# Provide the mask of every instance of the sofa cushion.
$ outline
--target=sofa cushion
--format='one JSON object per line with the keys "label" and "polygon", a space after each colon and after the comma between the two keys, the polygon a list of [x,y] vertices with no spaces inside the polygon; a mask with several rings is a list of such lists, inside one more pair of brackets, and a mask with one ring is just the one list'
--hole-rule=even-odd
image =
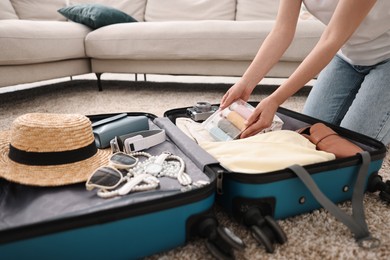
{"label": "sofa cushion", "polygon": [[17,14],[20,19],[31,20],[55,20],[64,21],[67,19],[61,15],[57,11],[58,9],[66,6],[67,0],[59,0],[41,1],[43,0],[37,1],[38,0],[33,1],[29,0],[10,0]]}
{"label": "sofa cushion", "polygon": [[236,20],[240,21],[251,20],[275,20],[278,11],[279,0],[241,0],[237,0]]}
{"label": "sofa cushion", "polygon": [[[99,59],[164,60],[177,60],[181,59],[194,60],[251,60],[257,52],[260,45],[274,25],[274,21],[169,21],[158,23],[147,22],[141,23],[119,24],[103,27],[88,34],[86,41],[86,51],[88,56]],[[285,61],[301,61],[315,45],[321,34],[323,26],[320,22],[313,20],[308,20],[299,23],[295,39],[290,47],[281,59]]]}
{"label": "sofa cushion", "polygon": [[188,20],[234,20],[235,16],[236,0],[179,0],[181,1],[173,0],[148,0],[146,5],[145,16],[145,21],[165,21]]}
{"label": "sofa cushion", "polygon": [[118,23],[137,22],[134,18],[119,10],[114,8],[98,4],[79,4],[81,5],[68,6],[60,9],[57,11],[67,18],[75,22],[83,24],[93,29],[96,29],[105,26]]}
{"label": "sofa cushion", "polygon": [[9,19],[18,19],[18,16],[17,16],[15,11],[12,5],[9,0],[1,0],[0,3],[0,20]]}
{"label": "sofa cushion", "polygon": [[71,22],[57,21],[41,21],[19,20],[4,20],[0,22],[0,45],[2,49],[0,53],[0,65],[29,64],[87,57],[85,55],[84,40],[90,29],[86,26]]}
{"label": "sofa cushion", "polygon": [[144,16],[146,1],[148,0],[69,0],[69,5],[82,4],[90,3],[101,4],[103,5],[112,7],[122,11],[131,16],[138,21],[144,21]]}

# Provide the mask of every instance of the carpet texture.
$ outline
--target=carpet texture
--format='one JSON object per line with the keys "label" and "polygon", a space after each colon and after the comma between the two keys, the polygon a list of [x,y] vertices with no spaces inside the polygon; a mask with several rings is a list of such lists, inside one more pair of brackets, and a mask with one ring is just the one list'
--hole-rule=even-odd
{"label": "carpet texture", "polygon": [[[223,94],[231,86],[227,84],[177,83],[136,82],[120,81],[103,81],[103,91],[98,93],[95,80],[78,80],[45,86],[43,87],[4,94],[0,95],[0,130],[8,129],[13,120],[17,117],[28,112],[74,113],[91,114],[118,112],[149,112],[161,117],[166,110],[181,107],[190,106],[199,101],[207,101],[213,103],[219,103]],[[371,250],[366,250],[358,247],[348,229],[323,209],[283,220],[277,221],[288,236],[288,242],[281,246],[276,246],[275,254],[268,254],[253,238],[247,228],[240,225],[235,222],[216,205],[215,211],[221,224],[233,230],[246,244],[245,250],[241,252],[236,252],[236,259],[390,259],[390,205],[385,203],[380,200],[377,193],[367,193],[364,200],[365,210],[368,225],[372,235],[383,242],[379,248]],[[147,259],[213,259],[208,252],[202,239],[197,239],[180,248],[148,257]],[[310,89],[305,88],[285,102],[284,107],[300,112],[304,101]],[[261,86],[256,89],[250,100],[259,100],[272,91],[276,86]],[[390,160],[388,155],[385,159],[380,173],[386,180],[390,179]],[[346,212],[351,213],[351,202],[346,202],[339,205]]]}

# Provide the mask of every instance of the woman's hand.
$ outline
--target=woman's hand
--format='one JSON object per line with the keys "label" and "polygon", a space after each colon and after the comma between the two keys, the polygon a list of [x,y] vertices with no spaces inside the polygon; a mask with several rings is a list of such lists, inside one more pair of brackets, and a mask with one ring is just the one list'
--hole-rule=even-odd
{"label": "woman's hand", "polygon": [[222,98],[221,102],[220,107],[221,110],[229,106],[235,101],[239,99],[246,101],[248,100],[253,89],[248,87],[249,86],[241,81],[239,81],[233,85],[225,94]]}
{"label": "woman's hand", "polygon": [[[280,104],[276,100],[272,95],[271,95],[261,101],[256,107],[254,111],[251,115],[246,121],[246,129],[241,133],[240,137],[243,138],[248,137],[254,135],[258,133],[264,129],[270,127],[272,123],[275,114]],[[235,84],[226,92],[221,101],[220,110],[222,110],[226,108],[235,101],[239,99],[246,101],[248,100],[253,89],[246,84],[242,81],[239,81]]]}
{"label": "woman's hand", "polygon": [[280,104],[274,100],[271,96],[269,96],[262,100],[256,107],[254,111],[251,115],[246,122],[246,129],[241,133],[240,138],[244,138],[255,135],[264,129],[269,127],[272,125],[273,119]]}

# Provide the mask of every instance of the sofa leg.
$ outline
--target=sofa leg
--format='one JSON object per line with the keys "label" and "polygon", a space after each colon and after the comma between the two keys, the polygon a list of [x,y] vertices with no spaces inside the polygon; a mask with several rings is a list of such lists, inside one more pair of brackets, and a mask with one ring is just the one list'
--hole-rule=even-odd
{"label": "sofa leg", "polygon": [[97,82],[98,90],[101,91],[102,91],[101,78],[102,73],[95,73],[95,74],[97,78]]}
{"label": "sofa leg", "polygon": [[[135,73],[135,80],[137,83],[138,79],[138,75],[139,74]],[[146,76],[146,74],[142,74],[144,75],[144,81],[147,81]]]}

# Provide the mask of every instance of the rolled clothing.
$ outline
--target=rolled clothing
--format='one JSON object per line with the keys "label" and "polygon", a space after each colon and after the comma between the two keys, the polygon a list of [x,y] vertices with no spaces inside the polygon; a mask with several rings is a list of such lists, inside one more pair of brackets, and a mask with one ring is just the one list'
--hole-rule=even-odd
{"label": "rolled clothing", "polygon": [[233,138],[228,135],[222,130],[216,126],[209,129],[210,134],[215,140],[220,141],[228,141],[233,140],[231,139]]}
{"label": "rolled clothing", "polygon": [[236,102],[232,104],[231,104],[229,108],[234,111],[235,111],[239,114],[245,119],[247,120],[249,118],[253,111],[244,103],[243,104],[241,103]]}
{"label": "rolled clothing", "polygon": [[219,129],[220,128],[222,130],[228,135],[234,139],[238,137],[239,137],[240,133],[242,132],[229,121],[224,118],[222,118],[218,121],[217,125]]}
{"label": "rolled clothing", "polygon": [[246,120],[235,111],[232,111],[228,109],[226,109],[222,112],[224,117],[232,123],[241,131],[243,131],[246,127],[245,122]]}

